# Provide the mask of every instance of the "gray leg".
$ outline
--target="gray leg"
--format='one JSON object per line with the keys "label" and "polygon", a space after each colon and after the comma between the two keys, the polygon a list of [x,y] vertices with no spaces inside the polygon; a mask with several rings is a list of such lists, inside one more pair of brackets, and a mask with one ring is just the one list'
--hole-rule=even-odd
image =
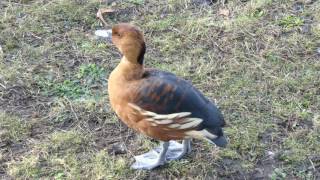
{"label": "gray leg", "polygon": [[159,157],[156,164],[157,164],[159,165],[157,166],[162,165],[166,162],[166,154],[169,146],[169,142],[161,142],[161,150],[159,156]]}
{"label": "gray leg", "polygon": [[183,140],[182,144],[183,142],[183,146],[186,146],[187,150],[186,152],[187,154],[191,153],[192,149],[191,148],[191,139],[187,139]]}
{"label": "gray leg", "polygon": [[191,153],[191,139],[184,139],[182,142],[183,148],[181,152],[177,158],[175,159],[180,159],[185,155],[189,153]]}

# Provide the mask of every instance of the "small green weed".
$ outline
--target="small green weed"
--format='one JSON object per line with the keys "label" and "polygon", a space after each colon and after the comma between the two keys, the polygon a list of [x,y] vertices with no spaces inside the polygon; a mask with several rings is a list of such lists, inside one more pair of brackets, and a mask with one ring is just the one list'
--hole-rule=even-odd
{"label": "small green weed", "polygon": [[88,94],[89,94],[88,89],[87,89],[84,87],[82,87],[79,80],[72,80],[68,79],[61,82],[56,82],[53,80],[48,79],[41,77],[36,78],[38,79],[37,82],[40,87],[41,88],[43,93],[48,96],[53,96],[66,97],[74,99],[79,98]]}
{"label": "small green weed", "polygon": [[290,29],[295,27],[302,26],[304,22],[302,18],[297,16],[290,15],[285,17],[284,17],[280,20],[278,24],[283,27],[287,29]]}
{"label": "small green weed", "polygon": [[87,84],[89,85],[95,82],[96,81],[100,81],[105,79],[105,70],[101,67],[100,67],[95,64],[84,64],[86,65],[81,65],[77,74],[77,78],[79,79],[83,79],[85,80],[85,84]]}
{"label": "small green weed", "polygon": [[53,95],[62,97],[66,97],[76,99],[87,96],[92,96],[93,94],[91,91],[92,86],[99,84],[101,85],[105,85],[105,70],[101,67],[100,67],[95,64],[85,64],[80,66],[77,73],[69,78],[61,82],[55,80],[52,76],[45,77],[38,77],[37,80],[38,84],[46,95]]}
{"label": "small green weed", "polygon": [[273,173],[272,173],[270,178],[272,179],[270,180],[285,180],[287,175],[284,171],[285,170],[279,169],[281,168],[276,168],[277,169],[274,169]]}
{"label": "small green weed", "polygon": [[53,85],[53,93],[57,95],[62,97],[64,96],[74,98],[78,98],[82,96],[87,94],[88,93],[88,89],[85,89],[87,88],[81,86],[80,82],[76,80],[72,81],[70,80],[66,80],[61,83],[57,83]]}
{"label": "small green weed", "polygon": [[268,52],[265,54],[265,58],[269,61],[275,63],[279,63],[279,62],[281,59],[282,58],[278,55],[276,54],[278,53],[272,52]]}
{"label": "small green weed", "polygon": [[58,180],[62,180],[65,179],[65,174],[63,172],[59,172],[54,175],[54,179]]}
{"label": "small green weed", "polygon": [[255,9],[250,15],[252,17],[259,18],[265,15],[266,13],[263,9],[259,8]]}

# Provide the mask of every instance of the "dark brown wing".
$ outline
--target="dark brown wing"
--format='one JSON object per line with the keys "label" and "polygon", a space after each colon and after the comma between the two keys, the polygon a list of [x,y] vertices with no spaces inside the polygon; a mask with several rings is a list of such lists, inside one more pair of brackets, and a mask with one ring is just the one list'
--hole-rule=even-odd
{"label": "dark brown wing", "polygon": [[173,74],[161,71],[153,70],[147,70],[137,89],[134,93],[133,104],[144,110],[161,115],[166,115],[178,113],[192,113],[187,117],[192,118],[200,119],[202,120],[195,129],[199,131],[205,129],[211,133],[218,137],[223,136],[222,128],[225,124],[224,118],[218,108],[210,101],[206,98],[195,88],[188,82],[182,79],[177,77]]}

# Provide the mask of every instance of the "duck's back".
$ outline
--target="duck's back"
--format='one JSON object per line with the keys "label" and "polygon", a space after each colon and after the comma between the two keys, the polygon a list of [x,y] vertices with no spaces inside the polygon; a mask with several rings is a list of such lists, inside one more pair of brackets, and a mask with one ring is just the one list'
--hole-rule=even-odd
{"label": "duck's back", "polygon": [[190,83],[174,75],[174,74],[162,71],[150,69],[146,69],[142,79],[139,82],[137,88],[134,88],[131,99],[132,103],[144,110],[158,114],[164,115],[187,112],[192,113],[189,117],[202,119],[202,122],[195,128],[198,130],[207,129],[211,133],[217,136],[223,136],[222,128],[225,124],[224,119],[219,109],[209,100],[205,97]]}

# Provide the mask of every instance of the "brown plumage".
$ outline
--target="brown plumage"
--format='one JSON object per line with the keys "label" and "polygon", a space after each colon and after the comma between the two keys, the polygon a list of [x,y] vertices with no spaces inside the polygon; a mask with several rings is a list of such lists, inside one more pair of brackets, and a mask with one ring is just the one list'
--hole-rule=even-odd
{"label": "brown plumage", "polygon": [[112,40],[123,56],[120,62],[110,75],[108,83],[108,89],[110,101],[112,108],[123,122],[135,130],[155,139],[163,141],[188,139],[193,138],[204,139],[219,146],[224,147],[227,143],[222,128],[225,124],[222,114],[214,104],[206,98],[194,87],[188,82],[170,73],[153,69],[145,69],[143,65],[143,59],[146,48],[143,35],[137,27],[129,24],[117,24],[112,29]]}
{"label": "brown plumage", "polygon": [[[110,75],[108,88],[111,105],[122,121],[130,127],[148,136],[159,140],[166,141],[173,139],[184,139],[186,129],[171,131],[171,128],[167,127],[167,124],[156,124],[151,121],[145,120],[151,117],[142,114],[140,108],[133,104],[139,99],[139,87],[145,82],[143,76],[150,73],[151,69],[144,69],[142,63],[142,59],[139,63],[139,56],[143,56],[145,50],[144,40],[143,36],[137,28],[127,24],[121,24],[116,26],[112,30],[112,41],[119,49],[124,56],[117,67]],[[150,84],[151,91],[146,95],[155,101],[160,100],[160,96],[164,94],[169,94],[173,89],[169,85],[159,94],[152,92],[152,88],[158,88],[156,83]],[[148,109],[160,108],[166,104],[164,103],[156,107],[144,107]],[[174,121],[180,122],[180,118],[175,118]]]}

